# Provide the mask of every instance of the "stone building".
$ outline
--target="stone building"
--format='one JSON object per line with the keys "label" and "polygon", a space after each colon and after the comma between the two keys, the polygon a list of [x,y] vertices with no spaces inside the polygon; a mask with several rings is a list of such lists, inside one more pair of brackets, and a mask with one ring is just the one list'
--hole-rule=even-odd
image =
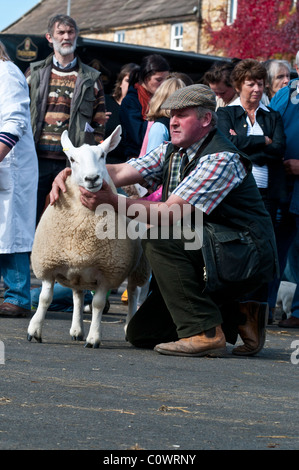
{"label": "stone building", "polygon": [[210,20],[215,28],[219,25],[220,11],[226,11],[228,23],[233,21],[237,10],[237,0],[185,0],[171,3],[165,0],[41,0],[36,6],[2,32],[12,34],[45,34],[48,18],[58,13],[69,13],[76,21],[80,28],[80,35],[84,37],[109,41],[199,53],[210,55],[211,51],[208,46],[204,32],[204,25],[206,20]]}

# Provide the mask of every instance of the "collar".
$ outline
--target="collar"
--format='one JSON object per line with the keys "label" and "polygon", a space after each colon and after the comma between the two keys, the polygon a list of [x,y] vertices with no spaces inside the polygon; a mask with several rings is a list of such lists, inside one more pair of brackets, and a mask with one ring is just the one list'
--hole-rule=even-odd
{"label": "collar", "polygon": [[65,66],[62,66],[58,61],[55,56],[54,54],[53,56],[53,61],[54,65],[63,70],[67,70],[72,68],[76,66],[77,62],[77,57],[74,58],[70,63]]}
{"label": "collar", "polygon": [[210,132],[209,133],[205,135],[202,139],[196,142],[186,149],[180,148],[179,147],[179,151],[185,151],[185,152],[187,155],[190,162],[196,155],[198,150],[201,146],[207,137],[209,136]]}
{"label": "collar", "polygon": [[[236,99],[230,104],[227,106],[241,106],[244,111],[246,111],[245,110],[241,103],[240,97],[239,97]],[[257,107],[256,112],[260,109],[264,110],[265,111],[270,112],[270,111],[260,100],[258,108]]]}

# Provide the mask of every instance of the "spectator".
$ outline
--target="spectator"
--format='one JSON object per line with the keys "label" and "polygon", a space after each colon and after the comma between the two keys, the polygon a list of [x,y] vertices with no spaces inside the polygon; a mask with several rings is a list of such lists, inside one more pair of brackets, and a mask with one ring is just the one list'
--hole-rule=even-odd
{"label": "spectator", "polygon": [[265,92],[262,100],[264,104],[268,106],[271,100],[277,91],[282,88],[288,85],[290,80],[290,76],[291,68],[289,63],[285,60],[273,60],[265,61],[264,65],[267,71],[267,75],[265,88]]}
{"label": "spectator", "polygon": [[236,58],[230,62],[217,62],[205,73],[203,81],[213,90],[216,95],[216,110],[220,107],[226,106],[234,101],[238,96],[232,84],[231,79],[231,74],[237,62]]}
{"label": "spectator", "polygon": [[161,55],[155,54],[144,57],[142,61],[140,67],[131,73],[130,77],[128,93],[121,103],[120,114],[120,120],[123,131],[123,140],[125,148],[125,153],[126,159],[139,156],[142,144],[146,131],[147,126],[146,113],[147,115],[149,101],[157,89],[169,74],[169,66],[167,62]]}
{"label": "spectator", "polygon": [[189,75],[182,72],[171,72],[167,78],[177,78],[182,80],[186,86],[188,86],[194,84],[194,83],[192,79]]}
{"label": "spectator", "polygon": [[47,196],[51,188],[53,180],[59,171],[66,167],[66,157],[61,147],[60,138],[63,131],[67,128],[72,143],[76,146],[82,145],[86,140],[88,143],[99,142],[104,139],[105,125],[105,106],[103,86],[100,77],[100,72],[82,63],[80,59],[75,55],[76,43],[79,31],[75,21],[67,15],[57,15],[49,19],[46,37],[55,52],[44,60],[31,63],[26,75],[30,89],[31,103],[31,122],[37,151],[39,167],[39,180],[37,202],[37,224],[44,209]]}
{"label": "spectator", "polygon": [[[225,108],[219,108],[217,112],[219,118],[218,125],[220,130],[242,151],[247,154],[252,163],[252,171],[266,208],[269,212],[273,226],[275,226],[278,208],[281,199],[284,195],[285,186],[283,166],[283,156],[285,148],[285,138],[282,119],[279,113],[265,106],[261,101],[263,94],[267,73],[265,67],[258,61],[251,59],[245,59],[237,64],[231,76],[232,82],[239,95],[237,99]],[[250,297],[262,303],[269,312],[269,322],[272,323],[272,310],[275,306],[275,301],[271,295],[273,282],[269,283],[262,283],[257,291],[251,293]]]}
{"label": "spectator", "polygon": [[[118,74],[116,82],[113,91],[111,95],[105,95],[106,111],[107,109],[108,120],[106,121],[105,138],[107,138],[112,132],[120,123],[119,113],[121,104],[123,99],[126,95],[128,90],[130,73],[136,68],[138,68],[137,64],[132,63],[128,63],[123,66]],[[107,157],[107,163],[119,163],[125,161],[125,155],[123,142],[121,141],[117,148],[110,152]]]}
{"label": "spectator", "polygon": [[[271,100],[278,90],[289,84],[291,68],[289,63],[285,60],[280,60],[272,59],[263,63],[267,71],[267,75],[265,89],[261,101],[264,104],[268,106]],[[269,323],[273,322],[274,313],[279,284],[279,280],[275,279],[271,284],[269,292],[269,299],[268,299],[270,308]],[[274,223],[278,247],[279,245],[279,239],[281,236],[282,227],[281,226],[281,204],[285,204],[280,199],[276,219]],[[279,253],[279,259],[281,258],[280,253]]]}
{"label": "spectator", "polygon": [[282,190],[284,187],[282,183],[283,166],[282,161],[285,148],[285,137],[283,123],[280,114],[265,106],[261,102],[267,74],[265,67],[259,62],[253,59],[245,59],[237,64],[232,73],[231,78],[234,87],[240,95],[233,103],[217,110],[218,118],[218,126],[225,136],[231,140],[237,148],[247,154],[253,165],[253,174],[267,209],[271,216],[273,223],[275,223],[278,205],[279,201],[283,194]]}
{"label": "spectator", "polygon": [[30,103],[28,86],[22,72],[11,61],[6,52],[2,43],[0,43],[0,208],[0,276],[2,275],[5,287],[4,301],[0,306],[0,315],[8,317],[21,317],[28,316],[31,312],[30,283],[30,257],[35,230],[36,198],[38,175],[38,167],[30,120]]}
{"label": "spectator", "polygon": [[[299,123],[299,80],[297,78],[290,81],[288,85],[277,91],[270,103],[271,108],[280,112],[283,120],[286,137],[286,149],[284,155],[284,164],[287,175],[288,191],[287,197],[284,204],[281,205],[281,217],[279,228],[278,251],[280,255],[281,272],[282,274],[287,261],[287,270],[283,275],[287,272],[292,275],[292,282],[297,283],[292,306],[292,312],[290,317],[279,322],[279,326],[285,328],[299,328],[299,284],[298,280],[299,276],[298,270],[299,238],[299,151],[298,143]],[[295,64],[295,68],[299,76],[299,50],[296,55]]]}
{"label": "spectator", "polygon": [[146,153],[152,150],[165,141],[169,141],[170,139],[169,128],[170,114],[169,110],[163,108],[162,105],[168,97],[178,89],[184,87],[185,83],[181,78],[171,77],[164,81],[156,91],[150,101],[147,116],[148,121],[153,123],[148,133],[148,138],[147,142]]}

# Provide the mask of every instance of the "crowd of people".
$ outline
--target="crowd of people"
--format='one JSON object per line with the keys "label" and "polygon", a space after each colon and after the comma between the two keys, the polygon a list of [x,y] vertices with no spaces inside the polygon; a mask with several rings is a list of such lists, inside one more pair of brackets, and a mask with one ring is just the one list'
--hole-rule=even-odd
{"label": "crowd of people", "polygon": [[[5,287],[4,300],[0,307],[0,316],[19,317],[30,315],[32,305],[37,306],[39,290],[30,291],[30,255],[36,226],[47,204],[55,204],[70,172],[59,140],[65,128],[76,148],[84,143],[95,144],[108,137],[119,123],[122,127],[122,142],[107,158],[108,171],[117,188],[117,195],[104,182],[101,190],[94,194],[81,189],[81,202],[92,211],[101,203],[109,203],[117,210],[127,210],[138,199],[147,217],[142,221],[150,224],[153,213],[159,226],[149,228],[142,245],[151,267],[152,275],[142,303],[128,326],[127,338],[135,346],[153,348],[161,354],[191,356],[220,355],[228,342],[235,345],[239,334],[244,344],[232,348],[235,355],[255,355],[263,348],[267,323],[272,321],[279,284],[283,279],[298,285],[294,296],[291,317],[280,320],[279,327],[299,328],[298,250],[299,246],[299,151],[296,142],[299,90],[297,79],[290,80],[291,67],[285,60],[269,60],[264,63],[254,59],[234,60],[216,64],[205,74],[201,83],[195,83],[185,74],[172,72],[166,60],[159,54],[146,55],[140,65],[130,63],[121,68],[112,95],[105,95],[100,72],[84,64],[75,53],[79,30],[75,21],[67,15],[57,15],[50,19],[46,36],[54,52],[44,60],[32,63],[24,76],[11,61],[2,45],[0,49],[0,204],[0,271]],[[187,206],[190,210],[193,238],[197,240],[197,211],[202,214],[203,245],[196,249],[187,249],[182,217]],[[56,284],[51,310],[70,310],[73,302],[68,288]],[[165,240],[163,228],[166,219],[170,235]],[[117,203],[124,193],[126,197],[126,207]],[[87,291],[85,303],[91,303],[92,293]],[[299,75],[299,51],[294,65]],[[145,194],[141,197],[138,190],[141,186]]]}

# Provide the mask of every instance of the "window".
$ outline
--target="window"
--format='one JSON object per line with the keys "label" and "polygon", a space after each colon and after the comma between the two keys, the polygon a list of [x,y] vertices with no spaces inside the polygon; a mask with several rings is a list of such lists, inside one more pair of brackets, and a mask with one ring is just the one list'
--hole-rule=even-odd
{"label": "window", "polygon": [[230,0],[228,1],[228,5],[227,24],[229,25],[233,23],[237,16],[237,0]]}
{"label": "window", "polygon": [[114,33],[114,42],[125,42],[125,31],[123,30],[119,30]]}
{"label": "window", "polygon": [[174,50],[183,50],[183,24],[180,23],[172,25],[171,34],[171,44],[170,48]]}

